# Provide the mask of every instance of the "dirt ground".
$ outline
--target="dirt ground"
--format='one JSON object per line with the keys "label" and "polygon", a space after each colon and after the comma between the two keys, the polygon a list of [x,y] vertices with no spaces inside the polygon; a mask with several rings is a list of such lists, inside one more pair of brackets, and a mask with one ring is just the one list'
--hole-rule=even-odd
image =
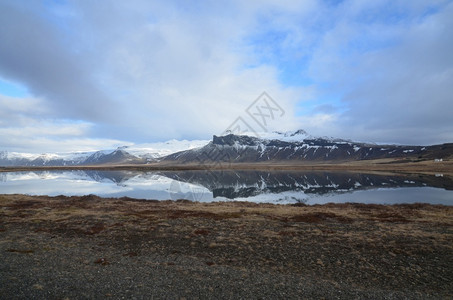
{"label": "dirt ground", "polygon": [[45,197],[18,195],[0,195],[0,299],[84,299],[88,298],[135,299],[167,298],[171,299],[216,298],[226,299],[249,298],[382,299],[449,299],[453,298],[453,207],[421,204],[384,206],[368,204],[333,204],[309,206],[258,204],[239,202],[211,203],[195,203],[187,201],[144,201],[128,199],[103,199],[95,196],[73,197]]}

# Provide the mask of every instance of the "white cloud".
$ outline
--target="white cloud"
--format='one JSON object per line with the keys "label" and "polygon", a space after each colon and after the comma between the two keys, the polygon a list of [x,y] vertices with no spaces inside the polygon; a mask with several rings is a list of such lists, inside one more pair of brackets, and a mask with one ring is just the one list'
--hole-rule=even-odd
{"label": "white cloud", "polygon": [[[440,143],[453,140],[453,123],[451,123],[451,112],[452,99],[449,91],[453,83],[453,31],[453,3],[440,6],[439,10],[423,16],[410,16],[398,22],[385,20],[382,16],[369,22],[357,21],[351,15],[359,18],[364,11],[364,7],[360,4],[355,7],[346,7],[336,25],[324,34],[319,45],[314,52],[310,67],[312,76],[322,82],[329,82],[330,93],[341,95],[346,109],[329,127],[320,128],[329,135],[368,141],[419,144]],[[419,1],[414,7],[408,7],[408,13],[417,12],[421,5]],[[406,7],[396,4],[401,9]],[[375,10],[384,8],[377,6]]]}
{"label": "white cloud", "polygon": [[25,98],[9,97],[4,95],[0,95],[0,149],[4,149],[12,151],[38,153],[49,152],[93,151],[97,149],[112,148],[128,144],[128,142],[110,139],[103,139],[87,138],[94,125],[88,122],[51,118],[52,112],[43,100],[29,97]]}
{"label": "white cloud", "polygon": [[[100,16],[97,10],[83,9],[96,14],[87,16],[84,20],[97,35],[111,37],[113,32],[119,38],[102,40],[98,46],[105,54],[104,67],[109,78],[104,78],[111,86],[115,87],[115,96],[121,104],[121,114],[115,122],[120,127],[129,132],[135,132],[135,138],[150,139],[155,138],[164,139],[170,136],[176,138],[196,136],[204,137],[221,132],[240,115],[256,97],[266,90],[287,107],[286,123],[294,125],[296,121],[290,112],[300,93],[297,89],[284,87],[279,82],[277,76],[278,71],[271,65],[262,65],[244,68],[249,54],[241,52],[243,32],[245,26],[252,22],[245,13],[233,21],[229,18],[228,13],[212,16],[211,11],[217,7],[207,7],[208,12],[196,15],[188,14],[183,10],[175,9],[170,12],[166,6],[162,11],[152,11],[152,22],[146,22],[142,14],[136,15],[136,11],[113,9]],[[131,27],[122,28],[122,24],[115,21],[123,17]],[[142,11],[150,11],[146,4]]]}
{"label": "white cloud", "polygon": [[10,135],[18,137],[31,138],[42,136],[55,136],[59,137],[76,136],[83,136],[86,132],[89,126],[86,124],[70,124],[60,123],[53,121],[41,121],[37,122],[31,126],[31,125],[19,127],[8,127],[0,128],[0,136],[4,136],[6,137]]}
{"label": "white cloud", "polygon": [[[0,76],[23,83],[33,96],[25,99],[0,98],[0,147],[26,146],[25,139],[35,135],[37,141],[29,147],[45,147],[45,141],[50,140],[48,152],[59,143],[70,147],[71,141],[94,146],[97,139],[111,145],[124,141],[145,142],[175,138],[205,138],[223,132],[263,91],[267,91],[287,112],[270,130],[306,129],[313,134],[337,136],[364,140],[421,143],[448,141],[453,139],[448,107],[451,102],[449,92],[452,85],[452,5],[444,1],[346,1],[336,4],[317,1],[264,1],[196,2],[187,3],[136,0],[132,3],[118,1],[21,4],[13,1],[0,3],[0,37],[8,42],[0,50]],[[297,79],[290,84],[284,80],[288,74]]]}
{"label": "white cloud", "polygon": [[49,113],[49,110],[41,99],[33,98],[19,98],[6,96],[0,94],[0,126],[4,127],[15,126],[24,126],[28,124],[37,118],[41,118]]}
{"label": "white cloud", "polygon": [[[8,136],[7,142],[2,143],[3,149],[13,152],[32,153],[59,153],[82,152],[96,151],[102,149],[115,149],[118,147],[126,145],[130,145],[132,144],[124,141],[111,139],[73,138],[62,138],[54,139],[47,137],[43,137],[39,136],[31,138],[26,138],[19,136]],[[4,138],[1,135],[0,138]]]}

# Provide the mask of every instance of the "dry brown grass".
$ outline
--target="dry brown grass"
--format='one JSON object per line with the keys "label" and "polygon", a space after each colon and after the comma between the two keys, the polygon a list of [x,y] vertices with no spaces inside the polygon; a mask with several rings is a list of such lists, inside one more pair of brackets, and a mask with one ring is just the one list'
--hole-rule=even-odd
{"label": "dry brown grass", "polygon": [[67,166],[45,167],[0,167],[0,172],[6,172],[36,170],[118,170],[141,171],[169,171],[219,169],[244,170],[261,170],[265,171],[284,170],[293,170],[322,171],[326,170],[335,171],[386,172],[418,173],[433,174],[440,173],[453,175],[453,160],[447,159],[441,162],[435,162],[432,160],[427,160],[419,161],[399,158],[397,159],[384,159],[368,160],[323,162],[305,161],[301,160],[297,161],[276,161],[252,163],[237,163],[217,164],[214,166],[208,166],[201,164],[155,163],[144,165],[105,165],[83,166]]}
{"label": "dry brown grass", "polygon": [[61,226],[66,223],[71,224],[79,220],[84,220],[75,225],[82,227],[86,234],[96,234],[105,230],[110,226],[130,226],[148,225],[170,220],[197,219],[218,221],[231,220],[238,222],[248,222],[268,220],[286,223],[311,223],[315,224],[332,223],[346,224],[371,221],[383,224],[390,223],[417,223],[453,225],[453,208],[447,206],[420,204],[406,204],[393,206],[370,204],[331,204],[310,206],[261,204],[242,202],[228,202],[200,203],[185,201],[154,201],[125,199],[103,199],[96,196],[70,197],[61,196],[55,197],[15,195],[2,195],[0,199],[2,217],[11,221],[20,222],[24,221],[36,223],[45,222],[52,222]]}
{"label": "dry brown grass", "polygon": [[[321,282],[328,281],[342,289],[394,291],[415,291],[421,295],[448,297],[452,295],[453,208],[448,206],[420,204],[387,205],[363,204],[291,205],[258,204],[245,202],[199,203],[184,201],[141,201],[129,199],[103,199],[95,196],[77,197],[39,197],[20,195],[0,195],[0,250],[0,255],[15,255],[19,263],[22,256],[38,257],[55,254],[55,260],[63,260],[58,254],[71,249],[84,254],[87,264],[74,264],[74,257],[68,257],[68,264],[83,275],[90,270],[87,265],[106,268],[124,265],[123,273],[131,269],[129,264],[150,265],[153,273],[157,267],[179,274],[183,270],[193,270],[203,265],[213,277],[227,270],[235,270],[247,274],[271,274],[277,276],[296,276],[305,280],[309,278]],[[155,262],[156,256],[165,258],[164,262]],[[190,264],[178,265],[191,260]],[[25,274],[14,274],[18,278]]]}

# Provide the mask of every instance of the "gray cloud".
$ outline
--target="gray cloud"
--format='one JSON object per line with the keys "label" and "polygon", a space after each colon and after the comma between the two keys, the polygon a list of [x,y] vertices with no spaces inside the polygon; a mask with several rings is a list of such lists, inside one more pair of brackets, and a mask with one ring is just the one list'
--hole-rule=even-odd
{"label": "gray cloud", "polygon": [[[342,101],[346,108],[345,112],[335,115],[335,119],[330,119],[321,129],[331,135],[368,141],[410,144],[429,144],[453,141],[453,123],[451,119],[453,111],[453,101],[451,90],[453,81],[453,3],[440,5],[440,9],[424,16],[414,15],[399,23],[393,24],[382,23],[382,19],[367,23],[357,22],[354,18],[340,19],[337,24],[324,34],[322,43],[315,51],[310,66],[312,75],[319,80],[331,83],[331,93],[343,94]],[[377,45],[357,51],[364,41]],[[357,8],[356,14],[360,14],[361,10]]]}
{"label": "gray cloud", "polygon": [[[159,2],[136,1],[132,4],[115,1],[99,2],[74,2],[60,7],[56,4],[32,7],[3,3],[0,35],[9,42],[0,52],[0,76],[20,82],[29,88],[33,96],[39,97],[49,110],[45,118],[67,119],[89,121],[94,125],[85,133],[91,137],[143,142],[173,138],[204,138],[220,133],[242,114],[252,101],[266,89],[288,112],[297,99],[298,89],[285,87],[278,82],[277,69],[270,65],[245,66],[250,55],[242,47],[242,38],[249,24],[254,22],[254,17],[249,8],[236,11],[234,3],[229,9],[219,4],[200,4],[200,10],[193,11],[193,6],[182,7],[170,2],[163,4]],[[281,123],[284,128],[294,122],[293,116],[289,112]]]}
{"label": "gray cloud", "polygon": [[[264,89],[285,109],[285,118],[279,121],[279,130],[303,128],[316,135],[328,135],[370,141],[421,144],[452,141],[451,105],[452,67],[452,5],[445,1],[364,1],[346,1],[333,5],[318,1],[232,1],[227,4],[216,2],[199,2],[183,5],[177,1],[72,1],[40,4],[0,1],[0,77],[23,83],[30,91],[31,97],[17,101],[22,106],[37,107],[33,109],[18,110],[11,107],[13,100],[4,98],[0,103],[0,127],[20,128],[32,124],[43,127],[43,132],[52,127],[50,123],[67,126],[67,132],[79,132],[86,146],[98,139],[141,142],[174,138],[206,138],[222,132],[239,116]],[[12,145],[13,138],[4,129],[2,139]],[[292,83],[284,82],[289,65],[291,72]],[[42,136],[35,144],[41,147],[49,140]],[[61,144],[70,145],[66,135],[61,134]],[[54,147],[59,140],[59,136],[52,136]],[[301,83],[297,86],[298,75]]]}
{"label": "gray cloud", "polygon": [[0,5],[0,38],[2,42],[0,49],[0,76],[18,81],[26,85],[33,94],[50,102],[56,114],[62,117],[95,121],[106,119],[110,112],[111,103],[108,98],[95,84],[91,73],[84,58],[71,52],[71,45],[63,45],[64,32],[58,32],[44,16],[38,13],[43,7],[30,8],[35,4],[10,3],[2,1]]}
{"label": "gray cloud", "polygon": [[345,100],[349,105],[350,109],[343,117],[360,126],[366,132],[371,133],[381,140],[390,139],[404,143],[438,143],[446,141],[453,141],[453,124],[451,120],[453,112],[453,97],[450,90],[453,85],[453,21],[453,3],[440,13],[428,17],[405,32],[400,43],[394,47],[379,52],[364,56],[361,60],[362,67],[358,71],[359,78],[367,78],[364,83],[350,93],[346,95]]}

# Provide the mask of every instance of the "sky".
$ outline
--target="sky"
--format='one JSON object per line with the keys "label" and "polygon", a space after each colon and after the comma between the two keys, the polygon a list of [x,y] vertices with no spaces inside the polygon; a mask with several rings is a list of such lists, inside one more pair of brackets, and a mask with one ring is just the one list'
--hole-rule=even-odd
{"label": "sky", "polygon": [[453,1],[435,0],[378,0],[313,1],[270,0],[192,1],[173,0],[89,1],[52,0],[34,1],[0,0],[0,150],[34,153],[84,151],[114,148],[118,146],[178,139],[207,139],[233,128],[247,129],[252,132],[303,130],[314,136],[325,136],[377,143],[424,145],[453,142]]}

